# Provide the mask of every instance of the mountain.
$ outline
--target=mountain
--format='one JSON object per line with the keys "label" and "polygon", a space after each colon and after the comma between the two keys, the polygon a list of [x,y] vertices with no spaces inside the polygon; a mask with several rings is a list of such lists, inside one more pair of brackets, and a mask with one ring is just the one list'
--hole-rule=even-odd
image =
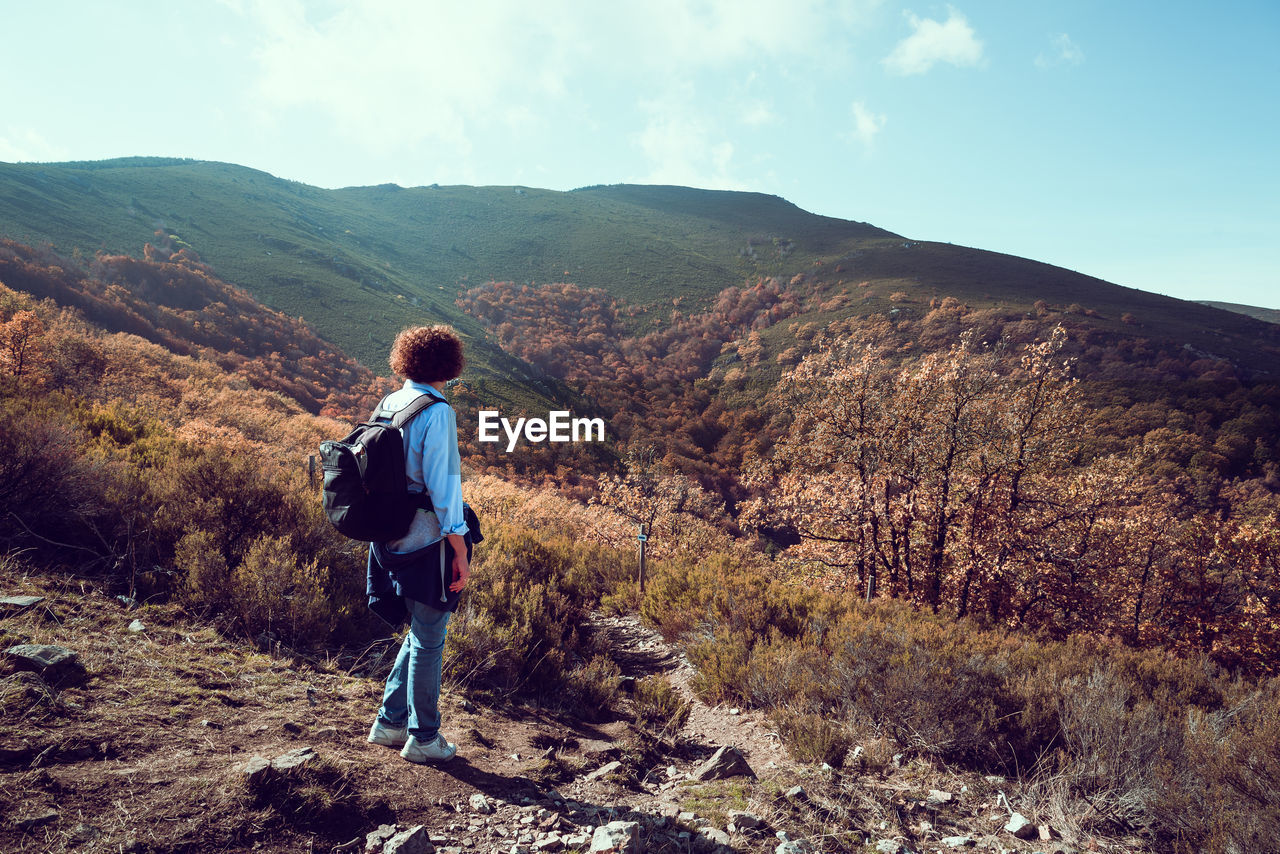
{"label": "mountain", "polygon": [[566,193],[515,187],[434,187],[406,189],[392,185],[326,191],[229,164],[150,158],[85,163],[0,165],[0,233],[26,244],[52,243],[61,252],[137,254],[161,232],[176,248],[189,246],[226,280],[245,288],[268,305],[305,319],[365,364],[381,370],[393,332],[407,323],[445,319],[477,338],[480,329],[453,304],[459,290],[491,280],[574,283],[603,288],[635,304],[664,303],[681,296],[706,298],[753,275],[791,275],[814,262],[893,235],[871,226],[812,215],[776,197],[747,193],[707,192],[671,187],[596,187]]}
{"label": "mountain", "polygon": [[1241,314],[1273,324],[1280,324],[1280,310],[1240,304],[1216,301],[1200,300],[1200,304]]}
{"label": "mountain", "polygon": [[801,274],[848,293],[861,313],[891,310],[880,291],[901,291],[919,302],[951,295],[975,307],[1031,308],[1038,299],[1063,308],[1075,305],[1113,333],[1163,339],[1211,357],[1229,359],[1250,374],[1280,374],[1280,358],[1268,326],[1233,312],[1125,288],[1050,265],[985,251],[905,239],[872,225],[814,215],[772,195],[659,186],[598,186],[563,192],[520,187],[401,187],[392,185],[324,190],[231,164],[163,158],[129,158],[97,162],[0,165],[0,235],[33,245],[51,243],[62,254],[106,252],[140,255],[145,243],[163,239],[172,250],[189,247],[224,279],[249,291],[266,305],[303,318],[345,351],[379,372],[395,330],[413,322],[450,321],[472,340],[473,364],[492,388],[529,380],[454,301],[463,291],[490,281],[542,284],[564,282],[605,291],[626,308],[625,324],[634,334],[665,325],[674,303],[685,314],[707,307],[719,292],[767,277],[787,280]]}

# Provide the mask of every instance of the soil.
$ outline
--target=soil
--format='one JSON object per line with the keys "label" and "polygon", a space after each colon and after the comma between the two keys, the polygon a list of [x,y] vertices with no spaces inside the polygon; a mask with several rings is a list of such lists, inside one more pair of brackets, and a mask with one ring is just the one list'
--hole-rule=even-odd
{"label": "soil", "polygon": [[[366,835],[383,827],[424,827],[441,854],[587,850],[594,830],[616,819],[638,823],[646,852],[774,852],[785,839],[803,840],[812,853],[861,850],[864,843],[900,842],[910,851],[941,851],[944,836],[972,835],[980,849],[1007,852],[1068,850],[1057,843],[1022,842],[999,832],[1008,815],[994,805],[1003,782],[958,776],[918,761],[900,766],[884,743],[869,739],[856,771],[823,770],[792,760],[761,712],[705,705],[690,688],[695,673],[681,653],[633,617],[595,615],[589,627],[629,681],[662,674],[691,707],[680,731],[656,734],[637,725],[626,693],[593,721],[503,698],[446,691],[441,700],[445,734],[458,745],[458,757],[440,766],[414,766],[393,750],[366,742],[397,640],[377,643],[352,663],[311,659],[234,640],[172,608],[140,607],[71,580],[18,575],[0,565],[0,596],[43,596],[39,603],[0,611],[0,652],[18,644],[55,644],[76,652],[79,666],[60,674],[24,672],[5,654],[0,662],[0,852],[111,852],[209,854],[213,852],[364,852]],[[690,775],[721,746],[737,747],[755,774],[697,783]],[[292,756],[301,767],[251,776],[248,769]],[[733,810],[748,810],[762,820],[759,828],[734,825]],[[943,805],[929,802],[933,788],[957,793]],[[471,803],[479,793],[489,813]]]}
{"label": "soil", "polygon": [[[458,745],[458,757],[438,767],[406,763],[396,751],[364,740],[380,700],[382,672],[395,646],[390,641],[365,659],[367,672],[344,672],[331,666],[247,648],[169,612],[136,608],[95,591],[58,590],[55,583],[26,579],[0,592],[42,595],[44,601],[0,621],[0,643],[52,643],[74,650],[82,669],[47,682],[6,662],[0,694],[4,715],[0,727],[0,850],[7,852],[328,851],[364,835],[382,824],[425,825],[437,835],[437,846],[509,852],[518,838],[495,836],[490,828],[521,807],[558,810],[567,830],[586,831],[615,817],[640,817],[676,828],[675,819],[695,790],[684,783],[689,773],[723,744],[738,747],[761,779],[783,781],[796,770],[760,714],[706,706],[688,688],[692,669],[679,653],[633,617],[595,617],[593,624],[627,678],[664,674],[693,707],[683,730],[663,740],[640,739],[627,717],[625,694],[615,715],[589,722],[521,704],[471,699],[447,690],[441,701],[445,734]],[[312,748],[319,758],[318,792],[256,790],[246,783],[245,766],[254,756],[271,760],[299,748]],[[470,834],[470,798],[479,792],[498,808],[482,832]],[[624,760],[618,772],[593,780],[588,775],[613,760]]]}

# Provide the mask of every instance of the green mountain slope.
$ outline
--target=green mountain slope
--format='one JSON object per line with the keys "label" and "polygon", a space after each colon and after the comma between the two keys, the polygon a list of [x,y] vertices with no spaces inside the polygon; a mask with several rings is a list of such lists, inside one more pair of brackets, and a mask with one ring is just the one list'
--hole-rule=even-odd
{"label": "green mountain slope", "polygon": [[190,246],[224,278],[247,289],[268,305],[305,318],[355,357],[379,371],[393,333],[405,323],[446,319],[476,338],[479,328],[455,308],[454,297],[462,289],[490,280],[563,281],[604,288],[633,304],[664,303],[681,296],[703,299],[752,275],[792,274],[822,257],[850,250],[866,240],[892,236],[874,227],[811,215],[776,197],[664,187],[598,187],[567,193],[511,187],[438,187],[406,189],[391,185],[330,191],[278,179],[261,172],[229,164],[164,159],[134,158],[93,163],[0,165],[0,233],[28,244],[52,243],[59,251],[138,253],[159,229]]}
{"label": "green mountain slope", "polygon": [[[913,242],[870,225],[814,215],[772,195],[656,186],[599,186],[564,192],[517,187],[368,187],[323,190],[231,164],[158,158],[132,158],[89,163],[0,164],[0,234],[30,244],[51,243],[61,253],[137,253],[160,232],[173,248],[189,245],[222,276],[278,310],[302,318],[374,371],[385,371],[385,355],[395,331],[411,322],[450,321],[472,340],[472,374],[499,404],[531,390],[546,398],[565,399],[564,389],[539,388],[525,365],[502,353],[476,322],[454,304],[459,292],[491,280],[541,284],[566,281],[606,290],[630,308],[625,321],[637,333],[666,323],[674,303],[686,314],[704,307],[717,292],[763,276],[792,277],[802,272],[852,297],[835,316],[899,310],[921,314],[932,297],[954,296],[970,304],[1032,309],[1037,299],[1064,308],[1075,304],[1097,324],[1128,336],[1163,339],[1210,356],[1231,359],[1252,374],[1280,374],[1273,325],[1218,308],[1149,294],[1025,259],[946,244]],[[887,300],[897,290],[909,296],[908,302]],[[823,322],[824,312],[803,319]]]}
{"label": "green mountain slope", "polygon": [[1205,300],[1199,300],[1200,304],[1241,314],[1273,324],[1280,324],[1280,310],[1242,304]]}

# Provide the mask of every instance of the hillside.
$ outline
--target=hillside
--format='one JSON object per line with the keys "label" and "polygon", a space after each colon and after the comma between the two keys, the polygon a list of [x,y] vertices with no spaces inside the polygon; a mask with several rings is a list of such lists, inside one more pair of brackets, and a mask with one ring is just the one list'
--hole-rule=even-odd
{"label": "hillside", "polygon": [[1200,300],[1201,304],[1241,314],[1273,324],[1280,324],[1280,310],[1272,309],[1249,305],[1205,300]]}
{"label": "hillside", "polygon": [[158,229],[172,236],[176,247],[190,246],[225,279],[249,290],[266,304],[307,320],[363,363],[380,371],[393,332],[406,323],[446,319],[474,336],[478,330],[452,303],[459,290],[488,280],[567,281],[604,288],[634,303],[666,303],[678,296],[707,297],[754,274],[788,274],[868,240],[892,236],[870,226],[810,215],[775,197],[744,193],[709,193],[678,188],[591,188],[569,193],[510,187],[439,187],[404,189],[394,185],[328,191],[229,164],[159,159],[130,159],[92,163],[23,165],[0,164],[0,234],[35,246],[47,241],[61,252],[138,254]]}
{"label": "hillside", "polygon": [[528,401],[524,369],[501,356],[476,323],[454,303],[460,293],[490,281],[545,284],[564,281],[605,291],[626,307],[625,324],[634,335],[664,326],[673,303],[686,313],[705,309],[722,289],[808,273],[859,300],[853,308],[862,315],[886,309],[856,286],[881,284],[882,298],[901,290],[920,302],[949,295],[972,305],[1028,310],[1038,300],[1091,313],[1098,324],[1132,335],[1163,340],[1236,363],[1247,374],[1280,374],[1274,328],[1231,312],[1125,288],[1059,268],[981,250],[907,240],[871,225],[814,215],[772,195],[652,186],[599,186],[564,192],[518,187],[369,187],[323,190],[231,164],[157,158],[134,158],[90,163],[0,165],[0,235],[33,245],[51,243],[62,254],[99,252],[136,255],[160,233],[176,249],[190,247],[223,278],[289,315],[304,317],[317,331],[376,372],[383,372],[386,349],[395,330],[406,323],[445,320],[472,338],[474,374],[500,396]]}

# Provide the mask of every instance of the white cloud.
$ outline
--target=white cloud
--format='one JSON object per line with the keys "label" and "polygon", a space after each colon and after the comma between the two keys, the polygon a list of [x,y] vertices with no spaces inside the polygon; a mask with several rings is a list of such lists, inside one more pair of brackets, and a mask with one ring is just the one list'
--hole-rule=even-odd
{"label": "white cloud", "polygon": [[745,184],[732,176],[734,147],[728,139],[718,139],[704,118],[688,103],[670,100],[646,102],[640,106],[650,114],[644,129],[634,139],[647,164],[648,172],[630,180],[639,183],[680,185],[712,189],[745,189]]}
{"label": "white cloud", "polygon": [[1084,54],[1080,47],[1065,32],[1052,37],[1050,50],[1037,55],[1035,62],[1036,66],[1043,69],[1064,65],[1080,65],[1084,60]]}
{"label": "white cloud", "polygon": [[0,162],[50,162],[67,160],[70,155],[66,149],[48,142],[41,134],[30,128],[17,128],[9,127],[0,138]]}
{"label": "white cloud", "polygon": [[875,137],[884,128],[887,118],[884,114],[877,114],[870,111],[861,100],[853,104],[851,109],[854,121],[854,127],[850,136],[855,141],[868,148],[872,146]]}
{"label": "white cloud", "polygon": [[919,17],[909,12],[905,13],[914,33],[898,43],[883,63],[891,72],[902,75],[926,74],[936,63],[947,63],[960,67],[979,65],[983,57],[983,45],[964,16],[954,8],[949,7],[949,17],[945,22]]}
{"label": "white cloud", "polygon": [[752,127],[759,127],[777,122],[777,117],[768,103],[761,101],[757,101],[746,105],[741,117],[742,124]]}

